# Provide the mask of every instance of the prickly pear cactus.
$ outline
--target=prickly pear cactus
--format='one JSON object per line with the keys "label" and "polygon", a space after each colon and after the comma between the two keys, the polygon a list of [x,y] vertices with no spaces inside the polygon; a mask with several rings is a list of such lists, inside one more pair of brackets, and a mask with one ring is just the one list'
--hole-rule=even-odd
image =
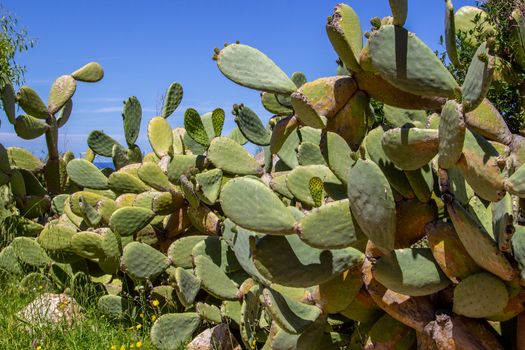
{"label": "prickly pear cactus", "polygon": [[[28,219],[19,222],[19,236],[0,252],[0,272],[18,275],[31,271],[60,289],[88,278],[93,283],[99,310],[112,320],[133,321],[139,309],[155,310],[160,316],[151,327],[151,342],[159,349],[179,349],[210,325],[224,323],[246,349],[465,349],[503,349],[503,344],[518,343],[523,331],[525,256],[525,228],[521,224],[520,198],[525,198],[524,138],[513,134],[486,96],[494,75],[497,58],[492,37],[480,45],[463,82],[457,81],[423,41],[403,27],[409,15],[407,1],[390,1],[393,17],[374,18],[366,43],[356,11],[346,4],[337,5],[325,28],[339,60],[338,74],[310,81],[301,73],[286,74],[273,60],[255,48],[237,42],[214,51],[219,70],[232,82],[261,92],[261,103],[271,116],[262,118],[242,102],[233,106],[234,130],[223,135],[226,113],[220,107],[206,114],[189,107],[180,121],[185,127],[172,129],[167,119],[182,102],[182,87],[174,82],[168,89],[161,115],[152,118],[146,131],[153,152],[143,155],[136,143],[143,114],[138,100],[132,96],[124,102],[123,123],[127,148],[102,131],[93,131],[87,140],[91,154],[82,160],[64,156],[58,165],[63,195],[42,186],[40,173],[54,169],[21,149],[0,147],[0,181],[9,182],[21,211]],[[103,72],[93,63],[68,76],[61,77],[52,88],[48,106],[27,86],[16,95],[9,87],[1,93],[8,119],[18,124],[19,136],[52,135],[71,111],[70,99],[78,81],[97,81]],[[456,31],[469,27],[469,18],[480,11],[465,7],[455,14],[451,0],[446,3],[446,43],[452,63],[457,64]],[[113,158],[114,168],[99,170],[91,163],[95,155]],[[384,104],[385,121],[379,123],[371,104]],[[248,142],[263,148],[255,156],[242,146]],[[13,111],[16,100],[27,114],[16,118]],[[516,10],[513,15],[521,25],[524,17]]]}

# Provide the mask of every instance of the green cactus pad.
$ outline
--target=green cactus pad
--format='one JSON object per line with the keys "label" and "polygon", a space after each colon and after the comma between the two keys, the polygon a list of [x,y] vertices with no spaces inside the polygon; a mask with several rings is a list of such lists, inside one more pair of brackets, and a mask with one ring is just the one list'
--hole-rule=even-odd
{"label": "green cactus pad", "polygon": [[76,231],[70,228],[63,226],[55,225],[51,225],[47,224],[40,234],[37,239],[37,241],[40,245],[43,248],[47,251],[52,253],[59,252],[64,252],[71,251],[71,242],[73,237],[76,233]]}
{"label": "green cactus pad", "polygon": [[187,308],[192,306],[201,286],[201,281],[190,272],[181,267],[177,267],[173,272],[173,277],[170,271],[170,279],[175,278],[175,289],[180,302]]}
{"label": "green cactus pad", "polygon": [[352,162],[351,155],[351,151],[345,140],[338,134],[331,132],[327,132],[321,142],[321,151],[326,162],[331,171],[344,183],[346,184],[348,177],[348,171]]}
{"label": "green cactus pad", "polygon": [[291,193],[299,200],[305,204],[312,206],[316,205],[315,204],[311,195],[309,185],[309,181],[314,177],[318,177],[323,181],[327,194],[334,198],[339,199],[345,195],[344,187],[339,179],[332,173],[328,167],[321,165],[311,165],[307,166],[297,166],[287,175],[286,182],[287,186]]}
{"label": "green cactus pad", "polygon": [[108,179],[96,166],[84,159],[74,159],[68,163],[67,168],[67,173],[70,179],[78,185],[86,188],[99,189],[103,190],[108,188]]}
{"label": "green cactus pad", "polygon": [[211,116],[213,126],[214,134],[215,138],[221,136],[224,125],[225,119],[225,114],[224,110],[220,108],[216,108],[212,113],[212,118]]}
{"label": "green cactus pad", "polygon": [[76,80],[70,75],[63,75],[56,79],[51,88],[48,99],[48,105],[47,110],[53,115],[59,111],[73,95],[76,89]]}
{"label": "green cactus pad", "polygon": [[324,159],[319,146],[313,143],[307,142],[302,142],[299,146],[297,153],[297,158],[300,165],[306,166],[311,165],[327,165]]}
{"label": "green cactus pad", "polygon": [[[366,150],[371,160],[379,166],[386,177],[391,186],[404,197],[409,199],[414,198],[414,194],[410,184],[404,172],[397,168],[391,160],[387,156],[384,151],[381,143],[382,137],[384,133],[383,128],[380,126],[369,132],[365,140]],[[348,166],[347,174],[351,166]]]}
{"label": "green cactus pad", "polygon": [[374,68],[380,73],[382,77],[401,90],[417,95],[428,96],[436,96],[450,98],[454,98],[459,90],[459,86],[451,74],[431,49],[427,46],[414,34],[399,26],[384,25],[371,36],[369,43],[369,50]]}
{"label": "green cactus pad", "polygon": [[449,58],[452,63],[456,68],[460,68],[461,64],[459,59],[457,46],[456,41],[456,29],[454,8],[451,0],[446,0],[445,23],[445,36],[444,36],[447,54]]}
{"label": "green cactus pad", "polygon": [[221,50],[217,57],[217,63],[220,70],[227,78],[242,86],[266,92],[288,95],[296,90],[296,86],[292,80],[268,57],[258,50],[249,46],[238,44],[231,44]]}
{"label": "green cactus pad", "polygon": [[185,175],[188,176],[192,174],[196,173],[204,168],[205,157],[201,155],[174,155],[168,166],[168,170],[167,172],[168,178],[171,183],[178,184],[180,180],[181,175]]}
{"label": "green cactus pad", "polygon": [[259,175],[262,171],[261,167],[249,152],[236,142],[229,138],[223,137],[218,137],[213,139],[208,150],[208,158],[216,167],[221,169],[225,172],[240,175]]}
{"label": "green cactus pad", "polygon": [[90,149],[95,153],[102,156],[107,157],[112,157],[112,150],[115,145],[119,145],[119,143],[115,140],[103,132],[98,130],[93,130],[88,136],[87,142]]}
{"label": "green cactus pad", "polygon": [[403,127],[389,130],[383,134],[382,141],[383,149],[385,153],[396,166],[403,170],[416,170],[429,163],[438,152],[439,146],[438,130],[428,129],[423,129],[408,127]]}
{"label": "green cactus pad", "polygon": [[140,132],[140,126],[142,115],[142,109],[140,103],[136,97],[132,96],[125,101],[122,115],[123,119],[124,132],[126,141],[129,147],[134,145]]}
{"label": "green cactus pad", "polygon": [[196,311],[203,320],[216,324],[220,324],[222,321],[221,310],[217,306],[204,303],[198,302],[195,307]]}
{"label": "green cactus pad", "polygon": [[48,256],[43,248],[34,240],[30,238],[26,237],[17,237],[12,241],[11,245],[15,254],[19,261],[30,266],[33,266],[38,268],[43,267],[51,263],[51,260]]}
{"label": "green cactus pad", "polygon": [[467,129],[463,148],[463,155],[459,160],[454,168],[457,168],[476,194],[483,199],[490,201],[499,201],[505,194],[503,177],[499,163],[499,155],[495,148],[486,140],[473,132]]}
{"label": "green cactus pad", "polygon": [[129,236],[134,234],[141,230],[153,220],[155,213],[149,209],[138,207],[122,207],[124,208],[117,209],[111,216],[109,223],[112,230],[116,233],[122,236]]}
{"label": "green cactus pad", "polygon": [[335,8],[332,16],[328,18],[328,22],[326,26],[326,30],[333,47],[347,68],[353,71],[360,71],[361,69],[359,65],[359,56],[363,47],[363,35],[358,15],[351,7],[345,4],[338,4]]}
{"label": "green cactus pad", "polygon": [[224,231],[223,236],[227,242],[230,234],[231,245],[238,262],[244,271],[245,271],[251,276],[262,283],[268,285],[270,282],[263,277],[258,271],[255,266],[251,255],[250,246],[250,237],[255,237],[255,233],[244,229],[242,227],[236,226],[227,218],[224,223]]}
{"label": "green cactus pad", "polygon": [[76,192],[69,197],[69,205],[73,213],[78,216],[83,216],[83,211],[80,204],[81,196],[90,206],[98,208],[96,209],[101,215],[104,222],[107,223],[111,215],[117,208],[117,203],[110,198],[108,198],[100,194],[84,191]]}
{"label": "green cactus pad", "polygon": [[110,189],[116,193],[141,193],[150,190],[150,187],[143,182],[136,176],[120,171],[111,174],[108,179],[108,185]]}
{"label": "green cactus pad", "polygon": [[45,104],[40,97],[34,90],[27,86],[22,86],[17,93],[16,99],[20,107],[28,114],[34,117],[41,119],[47,119],[50,115],[50,114]]}
{"label": "green cactus pad", "polygon": [[194,257],[195,273],[195,276],[201,280],[201,287],[215,297],[224,300],[237,300],[240,296],[240,292],[234,282],[222,271],[220,267],[214,264],[207,256],[201,255]]}
{"label": "green cactus pad", "polygon": [[495,66],[495,57],[492,52],[492,50],[487,47],[487,43],[483,43],[476,52],[471,62],[462,88],[463,98],[463,104],[465,112],[469,112],[477,108],[481,103],[487,94],[492,82]]}
{"label": "green cactus pad", "polygon": [[447,169],[453,166],[458,161],[462,154],[463,146],[465,138],[465,123],[463,111],[463,106],[455,101],[449,100],[445,105],[441,113],[441,118],[439,126],[439,156],[438,161],[440,168]]}
{"label": "green cactus pad", "polygon": [[275,322],[283,329],[289,333],[294,334],[298,334],[302,333],[316,321],[320,317],[322,310],[318,307],[313,305],[309,305],[296,301],[281,294],[275,290],[267,288],[265,288],[260,298],[263,303]]}
{"label": "green cactus pad", "polygon": [[209,147],[210,143],[210,139],[208,133],[207,133],[202,120],[198,112],[194,108],[190,108],[185,111],[184,117],[184,126],[186,130],[186,134],[192,138],[196,142],[201,145],[205,147]]}
{"label": "green cactus pad", "polygon": [[274,234],[289,234],[294,232],[295,219],[275,194],[260,181],[249,178],[236,178],[227,182],[224,186],[221,192],[220,199],[222,209],[227,217],[240,226],[262,232]]}
{"label": "green cactus pad", "polygon": [[350,201],[350,207],[353,214],[360,227],[370,240],[381,249],[385,251],[390,251],[394,249],[396,226],[396,209],[392,191],[388,182],[378,166],[374,163],[368,160],[357,160],[350,169],[348,184],[348,197]]}
{"label": "green cactus pad", "polygon": [[214,205],[217,200],[219,196],[222,181],[223,177],[223,172],[219,169],[213,169],[208,171],[202,172],[195,176],[196,183],[198,187],[202,193],[202,196],[207,204]]}
{"label": "green cactus pad", "polygon": [[434,175],[432,169],[430,165],[426,165],[418,170],[410,171],[405,171],[406,177],[415,195],[418,200],[424,203],[428,203],[431,199],[432,194],[434,189]]}
{"label": "green cactus pad", "polygon": [[173,138],[171,126],[169,124],[164,118],[160,117],[154,117],[149,121],[147,133],[149,141],[152,148],[156,155],[160,158],[173,153]]}
{"label": "green cactus pad", "polygon": [[470,129],[489,140],[493,140],[506,145],[511,144],[513,136],[505,121],[500,113],[488,99],[484,99],[476,109],[470,112],[465,114],[465,120]]}
{"label": "green cactus pad", "polygon": [[97,304],[98,305],[98,309],[101,313],[103,315],[110,320],[125,320],[131,314],[133,307],[133,303],[126,298],[120,296],[112,295],[105,295],[100,297]]}
{"label": "green cactus pad", "polygon": [[304,242],[313,247],[320,249],[335,249],[348,247],[357,240],[357,236],[360,231],[359,227],[354,226],[354,220],[351,213],[348,200],[341,200],[324,205],[316,209],[312,210],[312,212],[301,219],[299,225],[299,235]]}
{"label": "green cactus pad", "polygon": [[293,110],[285,106],[281,105],[277,99],[275,94],[263,92],[261,95],[261,102],[266,110],[270,112],[271,113],[278,115],[287,116],[293,114]]}
{"label": "green cactus pad", "polygon": [[58,129],[62,127],[66,124],[70,117],[72,112],[73,104],[72,100],[71,99],[66,102],[66,103],[59,112],[60,112],[57,118],[57,123]]}
{"label": "green cactus pad", "polygon": [[408,248],[404,249],[395,250],[391,256],[384,256],[378,259],[372,269],[374,277],[380,283],[389,289],[402,294],[412,296],[421,296],[433,294],[445,288],[450,284],[450,280],[443,273],[433,257],[430,249],[426,248]]}
{"label": "green cactus pad", "polygon": [[213,263],[221,268],[224,272],[229,273],[237,271],[241,268],[237,261],[233,251],[224,240],[214,236],[210,236],[194,245],[192,252],[192,256],[195,257],[201,255],[206,256],[211,259]]}
{"label": "green cactus pad", "polygon": [[3,275],[5,273],[17,275],[22,275],[22,268],[18,261],[18,260],[13,247],[12,246],[8,246],[0,251],[0,275]]}
{"label": "green cactus pad", "polygon": [[5,84],[0,92],[0,96],[2,103],[3,108],[7,116],[10,123],[14,125],[16,116],[16,97],[14,89],[11,84]]}
{"label": "green cactus pad", "polygon": [[20,290],[23,294],[27,294],[34,293],[36,290],[40,293],[53,292],[55,288],[53,283],[48,277],[41,273],[37,272],[33,272],[26,275],[20,282]]}
{"label": "green cactus pad", "polygon": [[171,261],[174,266],[183,268],[188,269],[193,267],[192,262],[192,250],[195,245],[204,240],[208,236],[200,235],[182,237],[177,240],[171,244],[168,250],[167,254]]}
{"label": "green cactus pad", "polygon": [[103,236],[93,232],[86,231],[84,232],[80,232],[73,236],[71,243],[72,248],[75,253],[80,256],[89,259],[96,259],[102,257],[104,254],[102,247]]}
{"label": "green cactus pad", "polygon": [[97,82],[101,80],[104,76],[104,72],[102,67],[99,63],[95,62],[90,62],[85,65],[74,72],[70,74],[75,80],[85,82]]}
{"label": "green cactus pad", "polygon": [[22,148],[18,147],[8,147],[7,152],[8,156],[10,165],[18,169],[23,169],[28,171],[34,173],[40,172],[44,166],[42,162],[30,152]]}
{"label": "green cactus pad", "polygon": [[168,192],[164,192],[158,194],[154,197],[151,205],[151,209],[158,215],[169,215],[179,209],[183,207],[184,203],[184,199],[182,194],[174,192],[172,193]]}
{"label": "green cactus pad", "polygon": [[500,250],[498,248],[497,244],[478,221],[456,201],[447,205],[447,210],[458,235],[461,241],[474,261],[481,267],[506,281],[510,281],[515,277],[516,272]]}
{"label": "green cactus pad", "polygon": [[17,117],[14,125],[16,134],[23,139],[30,140],[38,137],[44,134],[50,128],[47,123],[39,119],[33,117],[29,115],[21,115]]}
{"label": "green cactus pad", "polygon": [[81,196],[79,202],[82,214],[82,218],[83,217],[86,224],[91,227],[97,227],[100,223],[102,221],[102,217],[98,211],[86,201],[84,197]]}
{"label": "green cactus pad", "polygon": [[169,264],[169,258],[154,248],[146,244],[137,242],[131,242],[124,247],[121,263],[122,270],[135,280],[153,280],[168,268]]}
{"label": "green cactus pad", "polygon": [[168,87],[165,97],[163,108],[161,115],[164,118],[168,118],[176,109],[179,105],[182,100],[183,94],[183,90],[182,86],[178,83],[174,82]]}
{"label": "green cactus pad", "polygon": [[264,278],[272,282],[291,287],[308,287],[326,282],[348,269],[360,265],[365,257],[359,250],[351,248],[327,251],[314,248],[301,241],[297,235],[281,236],[267,236],[261,237],[256,243],[255,237],[250,238],[251,250],[255,266]]}
{"label": "green cactus pad", "polygon": [[386,120],[395,127],[402,127],[406,124],[413,124],[418,127],[424,128],[426,122],[427,116],[425,111],[419,110],[408,110],[385,105],[384,108],[384,115]]}
{"label": "green cactus pad", "polygon": [[158,350],[173,350],[181,348],[184,345],[191,339],[193,334],[199,326],[201,321],[198,313],[179,313],[165,314],[158,318],[151,328],[151,342]]}
{"label": "green cactus pad", "polygon": [[503,311],[509,300],[509,295],[505,284],[498,278],[488,273],[482,273],[474,274],[468,277],[459,283],[454,290],[454,296],[453,311],[458,314],[474,318],[485,318]]}
{"label": "green cactus pad", "polygon": [[241,104],[236,110],[234,105],[235,120],[240,130],[245,137],[251,142],[258,145],[262,146],[266,146],[270,144],[271,133],[263,124],[255,112]]}

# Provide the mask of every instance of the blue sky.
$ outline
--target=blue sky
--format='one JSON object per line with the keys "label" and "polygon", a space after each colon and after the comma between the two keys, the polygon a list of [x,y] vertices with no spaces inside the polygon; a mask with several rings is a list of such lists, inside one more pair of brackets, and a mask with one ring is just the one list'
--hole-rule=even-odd
{"label": "blue sky", "polygon": [[[235,85],[221,74],[212,60],[213,48],[236,40],[259,49],[268,55],[288,74],[298,71],[304,72],[310,80],[335,74],[335,54],[325,33],[326,19],[339,1],[312,0],[292,1],[281,0],[251,1],[232,0],[226,1],[138,1],[104,0],[76,1],[0,0],[0,4],[15,14],[33,37],[37,39],[37,47],[18,57],[18,62],[27,67],[26,84],[35,89],[45,101],[51,84],[56,77],[73,71],[89,61],[98,61],[105,68],[105,77],[101,82],[94,84],[79,83],[75,96],[73,113],[68,123],[60,131],[60,151],[69,149],[78,154],[87,148],[86,138],[91,130],[100,129],[123,142],[121,111],[123,100],[130,96],[137,96],[143,106],[143,123],[138,143],[144,151],[151,151],[146,136],[146,123],[160,109],[159,99],[171,82],[177,81],[184,86],[184,98],[180,107],[168,120],[173,127],[183,125],[182,115],[187,107],[194,107],[202,114],[221,106],[227,113],[226,132],[234,127],[231,106],[235,103],[243,103],[258,112],[264,121],[271,115],[260,106],[258,92]],[[407,28],[415,33],[434,49],[439,49],[439,37],[443,32],[444,0],[411,0]],[[381,17],[391,14],[387,0],[348,0],[349,4],[359,13],[364,30],[370,29],[369,20],[375,16]],[[44,138],[28,141],[18,139],[2,112],[0,131],[0,142],[7,146],[23,146],[39,156],[44,156],[45,143]],[[455,0],[455,6],[474,5],[474,0]]]}

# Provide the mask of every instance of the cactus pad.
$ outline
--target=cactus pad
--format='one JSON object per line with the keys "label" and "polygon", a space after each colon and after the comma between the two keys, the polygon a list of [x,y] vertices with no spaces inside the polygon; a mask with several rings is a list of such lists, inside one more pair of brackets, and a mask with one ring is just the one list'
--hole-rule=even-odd
{"label": "cactus pad", "polygon": [[125,246],[121,262],[123,271],[136,280],[153,280],[168,268],[169,264],[168,258],[163,254],[157,250],[146,244],[137,242],[131,242]]}

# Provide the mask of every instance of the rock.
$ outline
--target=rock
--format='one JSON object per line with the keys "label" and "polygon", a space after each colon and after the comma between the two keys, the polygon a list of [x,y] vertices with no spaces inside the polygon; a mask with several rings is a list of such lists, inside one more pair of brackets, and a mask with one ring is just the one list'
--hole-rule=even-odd
{"label": "rock", "polygon": [[73,298],[65,294],[43,293],[15,315],[22,321],[38,327],[47,326],[52,326],[64,323],[70,326],[76,321],[80,321],[84,318],[81,312],[81,308]]}
{"label": "rock", "polygon": [[195,337],[187,346],[186,350],[213,350],[217,349],[226,350],[243,350],[235,338],[229,330],[227,324],[220,324],[212,328],[207,329]]}

